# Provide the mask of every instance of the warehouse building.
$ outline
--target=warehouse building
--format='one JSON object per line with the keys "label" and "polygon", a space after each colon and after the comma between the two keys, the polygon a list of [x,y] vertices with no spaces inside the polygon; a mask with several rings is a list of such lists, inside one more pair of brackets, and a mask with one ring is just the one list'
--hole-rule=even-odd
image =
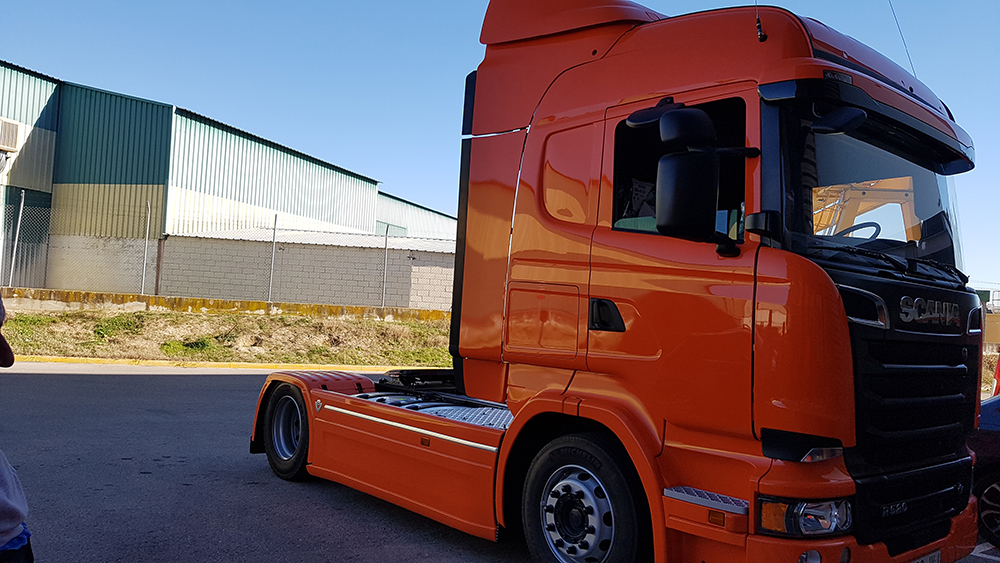
{"label": "warehouse building", "polygon": [[456,219],[379,191],[377,181],[182,108],[65,82],[0,60],[0,186],[4,187],[2,285],[25,287],[277,301],[446,308],[449,304],[456,229]]}

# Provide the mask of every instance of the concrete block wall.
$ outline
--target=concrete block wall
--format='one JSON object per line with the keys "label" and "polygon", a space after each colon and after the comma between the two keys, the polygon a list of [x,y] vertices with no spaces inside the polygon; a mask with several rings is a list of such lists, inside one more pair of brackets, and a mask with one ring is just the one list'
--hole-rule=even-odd
{"label": "concrete block wall", "polygon": [[415,251],[411,253],[412,259],[412,273],[409,300],[412,308],[431,309],[450,311],[452,306],[452,293],[454,274],[454,255],[437,253]]}
{"label": "concrete block wall", "polygon": [[[145,239],[62,235],[49,235],[46,272],[46,287],[50,289],[62,289],[119,293],[140,293],[142,288]],[[155,285],[158,240],[149,240],[145,264],[146,282],[145,293],[153,293]]]}
{"label": "concrete block wall", "polygon": [[[274,274],[270,300],[294,303],[323,303],[375,307],[382,306],[384,270],[386,272],[385,307],[450,310],[454,254],[389,249],[387,261],[385,249],[286,243],[278,243],[274,253]],[[272,248],[271,243],[173,236],[163,241],[163,255],[160,270],[159,294],[235,300],[267,300]]]}

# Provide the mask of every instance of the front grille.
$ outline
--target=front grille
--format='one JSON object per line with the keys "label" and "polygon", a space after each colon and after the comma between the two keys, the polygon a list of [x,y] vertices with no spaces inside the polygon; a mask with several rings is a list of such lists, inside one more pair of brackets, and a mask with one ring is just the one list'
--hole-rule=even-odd
{"label": "front grille", "polygon": [[947,535],[951,519],[967,506],[971,484],[972,464],[965,443],[965,436],[972,431],[978,386],[979,354],[978,343],[960,336],[919,334],[851,323],[851,335],[855,368],[856,424],[857,444],[845,452],[845,461],[856,482],[855,535],[862,545],[884,541],[892,555],[922,546]]}
{"label": "front grille", "polygon": [[882,339],[875,341],[864,338],[865,333],[876,332],[885,337],[885,330],[859,326],[852,328],[852,340],[854,345],[857,440],[856,457],[851,475],[858,477],[908,469],[967,456],[964,446],[965,436],[972,428],[978,381],[978,348],[957,344],[934,342],[934,337],[907,335],[916,341]]}

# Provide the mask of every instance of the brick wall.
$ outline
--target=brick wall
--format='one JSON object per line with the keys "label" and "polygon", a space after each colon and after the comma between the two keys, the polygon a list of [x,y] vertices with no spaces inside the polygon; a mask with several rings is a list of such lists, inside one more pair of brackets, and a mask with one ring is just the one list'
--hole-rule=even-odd
{"label": "brick wall", "polygon": [[[324,303],[361,306],[382,306],[383,290],[383,269],[387,269],[385,292],[385,307],[450,310],[454,254],[389,249],[387,263],[384,249],[289,243],[277,243],[271,300],[298,303]],[[159,295],[190,296],[220,299],[267,300],[272,248],[272,243],[172,236],[164,240]]]}

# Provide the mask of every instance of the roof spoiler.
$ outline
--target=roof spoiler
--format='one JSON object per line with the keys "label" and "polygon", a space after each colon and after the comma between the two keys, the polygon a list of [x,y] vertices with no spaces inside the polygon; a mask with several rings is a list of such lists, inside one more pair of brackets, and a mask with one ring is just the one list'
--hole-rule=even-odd
{"label": "roof spoiler", "polygon": [[485,45],[504,43],[540,37],[600,25],[625,22],[644,23],[665,19],[665,16],[634,2],[626,0],[491,0],[485,16],[480,38],[480,42]]}

